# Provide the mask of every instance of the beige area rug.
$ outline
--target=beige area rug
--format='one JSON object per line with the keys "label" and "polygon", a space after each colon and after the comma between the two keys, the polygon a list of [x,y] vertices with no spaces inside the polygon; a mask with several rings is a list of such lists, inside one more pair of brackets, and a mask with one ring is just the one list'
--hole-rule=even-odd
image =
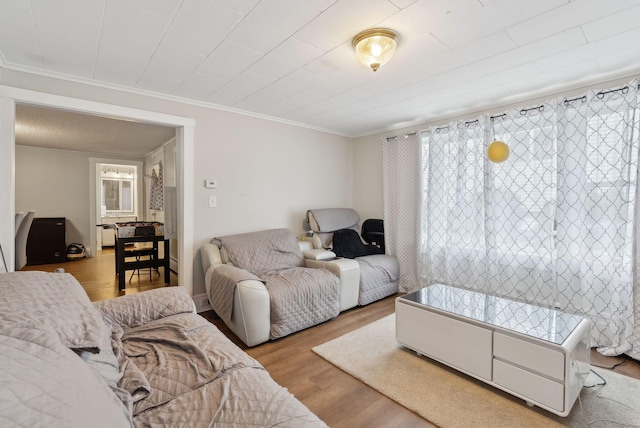
{"label": "beige area rug", "polygon": [[[568,417],[562,418],[536,407],[530,409],[525,402],[502,391],[399,346],[395,339],[395,318],[394,314],[314,348],[313,351],[336,366],[429,421],[441,427],[552,427],[556,426],[585,427],[640,427],[640,381],[602,369],[594,369],[608,381],[606,385],[582,390],[581,395]],[[592,373],[587,379],[587,386],[601,381]]]}

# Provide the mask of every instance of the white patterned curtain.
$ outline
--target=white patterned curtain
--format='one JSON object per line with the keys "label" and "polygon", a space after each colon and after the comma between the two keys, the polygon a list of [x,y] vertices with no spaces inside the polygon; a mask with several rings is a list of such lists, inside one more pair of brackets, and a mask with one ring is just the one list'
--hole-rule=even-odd
{"label": "white patterned curtain", "polygon": [[[439,282],[585,315],[592,321],[593,343],[605,354],[614,355],[624,353],[640,359],[640,287],[634,273],[640,264],[635,250],[640,216],[636,207],[638,164],[638,85],[635,81],[621,88],[590,92],[579,98],[554,100],[535,106],[511,110],[496,116],[486,115],[473,121],[450,123],[447,127],[432,128],[422,133],[419,145],[421,152],[413,155],[422,161],[418,188],[385,186],[385,227],[397,228],[409,200],[422,200],[417,226],[411,231],[404,227],[404,235],[392,238],[400,242],[411,235],[418,238],[418,258],[412,267],[409,256],[399,257],[401,273],[414,272],[418,279],[413,280],[402,290],[409,291],[421,286]],[[495,139],[506,141],[512,153],[506,162],[497,164],[488,161],[485,154],[489,143]],[[392,153],[383,156],[385,178],[394,169]],[[392,152],[394,145],[387,142],[382,146]],[[393,207],[401,197],[406,206]],[[413,192],[412,196],[398,196],[393,193]]]}
{"label": "white patterned curtain", "polygon": [[421,201],[415,196],[421,193],[421,177],[420,142],[418,134],[414,133],[403,136],[385,139],[382,144],[383,170],[384,218],[393,220],[385,223],[385,245],[387,253],[393,255],[398,259],[400,267],[400,277],[399,286],[402,291],[418,290],[420,283],[418,272],[420,237],[416,232],[420,223],[421,213]]}

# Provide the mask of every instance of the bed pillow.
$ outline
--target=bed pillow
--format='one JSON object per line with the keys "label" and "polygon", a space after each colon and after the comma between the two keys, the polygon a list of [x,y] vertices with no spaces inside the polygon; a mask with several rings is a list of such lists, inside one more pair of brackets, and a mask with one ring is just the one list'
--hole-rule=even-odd
{"label": "bed pillow", "polygon": [[100,313],[92,304],[83,288],[72,275],[65,273],[51,273],[34,271],[0,274],[0,322],[12,322],[24,327],[49,326],[55,331],[64,345],[72,349],[93,352],[97,352],[104,342],[105,332],[110,333],[103,321]]}

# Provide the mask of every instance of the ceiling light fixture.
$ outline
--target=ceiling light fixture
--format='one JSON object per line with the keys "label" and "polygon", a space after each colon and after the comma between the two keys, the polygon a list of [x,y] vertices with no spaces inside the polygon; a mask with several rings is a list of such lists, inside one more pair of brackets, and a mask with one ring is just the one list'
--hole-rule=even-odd
{"label": "ceiling light fixture", "polygon": [[375,72],[382,65],[386,64],[392,57],[399,41],[399,36],[395,31],[384,28],[373,28],[362,31],[353,38],[352,44],[356,51],[360,62],[369,67]]}

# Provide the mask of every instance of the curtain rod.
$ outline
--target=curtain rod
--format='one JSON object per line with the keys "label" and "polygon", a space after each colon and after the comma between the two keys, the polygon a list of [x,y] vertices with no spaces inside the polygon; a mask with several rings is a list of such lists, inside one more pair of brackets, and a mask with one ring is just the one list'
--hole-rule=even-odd
{"label": "curtain rod", "polygon": [[[600,100],[606,95],[611,93],[620,92],[624,94],[628,93],[629,89],[630,89],[628,84],[620,88],[604,91],[599,91],[596,95]],[[523,115],[531,111],[537,110],[541,112],[545,110],[545,104],[538,105],[540,106],[520,110],[520,114]],[[586,102],[587,97],[584,95],[582,96],[564,100],[563,103],[565,106],[572,102],[579,101]],[[491,123],[497,119],[507,119],[507,113],[502,113],[502,114],[490,116]],[[435,128],[435,132],[439,133],[444,130],[449,130],[449,125]],[[479,123],[478,119],[470,121],[466,121],[464,122],[467,127],[473,124]],[[418,131],[410,133],[404,134],[405,137],[417,135]],[[394,136],[386,137],[387,141],[399,138],[399,136]],[[637,86],[637,88],[640,92],[640,81]],[[428,131],[426,130],[420,130],[420,133]]]}
{"label": "curtain rod", "polygon": [[584,95],[582,96],[570,99],[565,99],[563,102],[563,103],[566,107],[569,103],[580,100],[582,101],[582,103],[586,102],[587,98],[586,95]]}
{"label": "curtain rod", "polygon": [[[404,136],[405,138],[411,136],[417,135],[417,132],[411,132],[413,133],[408,133],[404,134]],[[399,136],[395,135],[397,136],[394,136],[386,137],[386,141],[399,138]]]}
{"label": "curtain rod", "polygon": [[629,90],[629,86],[625,85],[624,87],[616,89],[598,92],[596,95],[597,98],[601,99],[607,94],[618,92],[622,92],[622,94],[627,94]]}
{"label": "curtain rod", "polygon": [[521,109],[520,112],[521,115],[524,115],[531,111],[537,110],[541,112],[544,111],[544,104],[539,105],[539,106],[526,109]]}

